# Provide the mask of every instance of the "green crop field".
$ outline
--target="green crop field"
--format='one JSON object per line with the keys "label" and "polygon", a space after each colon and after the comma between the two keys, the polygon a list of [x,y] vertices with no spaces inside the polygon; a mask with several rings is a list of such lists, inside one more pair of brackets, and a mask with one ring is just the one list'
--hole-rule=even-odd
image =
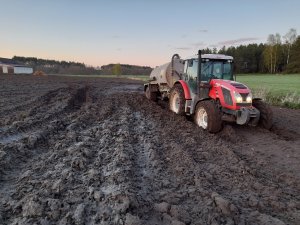
{"label": "green crop field", "polygon": [[237,75],[237,81],[245,84],[251,88],[252,89],[268,89],[271,93],[283,95],[286,94],[296,93],[300,95],[300,75],[267,75],[263,74],[265,75]]}
{"label": "green crop field", "polygon": [[245,75],[241,74],[242,75],[237,75],[237,81],[245,84],[253,90],[254,96],[262,98],[271,104],[275,105],[284,106],[292,108],[300,108],[300,74],[292,75],[278,75],[262,74],[248,75],[250,74]]}

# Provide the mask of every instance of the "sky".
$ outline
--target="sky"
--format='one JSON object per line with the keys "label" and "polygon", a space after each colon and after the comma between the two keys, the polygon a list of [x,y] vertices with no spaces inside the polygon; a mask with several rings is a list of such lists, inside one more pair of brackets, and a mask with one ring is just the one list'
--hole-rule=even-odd
{"label": "sky", "polygon": [[111,63],[116,63],[149,66],[153,67],[168,62],[173,54],[177,53],[184,57],[196,54],[198,49],[237,45],[253,43],[265,43],[269,34],[280,33],[283,37],[290,28],[295,28],[300,34],[300,0],[294,0],[180,0],[87,0],[0,0],[1,11],[0,16],[0,57],[6,57],[21,56],[81,62],[93,66],[99,66]]}

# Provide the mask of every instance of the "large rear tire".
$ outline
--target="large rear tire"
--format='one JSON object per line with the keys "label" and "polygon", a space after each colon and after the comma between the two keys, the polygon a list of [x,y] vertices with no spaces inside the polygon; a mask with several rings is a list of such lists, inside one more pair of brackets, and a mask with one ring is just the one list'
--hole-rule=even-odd
{"label": "large rear tire", "polygon": [[260,111],[260,118],[258,124],[260,126],[266,129],[271,129],[273,124],[273,113],[269,105],[261,100],[255,99],[254,99],[252,103],[253,106]]}
{"label": "large rear tire", "polygon": [[147,86],[145,92],[145,94],[146,98],[152,101],[157,101],[157,92],[151,92],[150,88],[151,87]]}
{"label": "large rear tire", "polygon": [[169,103],[169,109],[175,113],[179,115],[185,115],[185,101],[186,101],[184,96],[184,92],[181,86],[179,85],[174,85],[170,92]]}
{"label": "large rear tire", "polygon": [[203,101],[197,104],[194,116],[194,120],[197,125],[205,130],[207,130],[211,133],[215,133],[219,132],[222,128],[222,121],[220,112],[213,101]]}

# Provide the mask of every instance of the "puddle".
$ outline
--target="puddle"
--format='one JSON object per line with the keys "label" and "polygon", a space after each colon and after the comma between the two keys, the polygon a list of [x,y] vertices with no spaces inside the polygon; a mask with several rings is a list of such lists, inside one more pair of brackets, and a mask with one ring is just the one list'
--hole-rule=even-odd
{"label": "puddle", "polygon": [[0,127],[0,133],[4,132],[8,130],[8,127]]}
{"label": "puddle", "polygon": [[108,90],[109,95],[110,94],[115,93],[127,92],[128,93],[135,92],[139,92],[143,91],[143,86],[141,85],[129,84],[127,85],[118,86],[111,88],[113,89]]}
{"label": "puddle", "polygon": [[117,86],[112,88],[112,89],[119,90],[126,90],[131,91],[129,90],[134,91],[142,90],[142,86],[141,85],[129,84],[127,85]]}
{"label": "puddle", "polygon": [[12,143],[12,142],[21,140],[23,137],[23,135],[21,134],[11,134],[13,135],[9,135],[4,137],[0,137],[0,143],[3,144],[7,144]]}
{"label": "puddle", "polygon": [[120,190],[120,186],[118,185],[107,185],[109,186],[101,187],[101,191],[106,195],[107,195],[111,194]]}

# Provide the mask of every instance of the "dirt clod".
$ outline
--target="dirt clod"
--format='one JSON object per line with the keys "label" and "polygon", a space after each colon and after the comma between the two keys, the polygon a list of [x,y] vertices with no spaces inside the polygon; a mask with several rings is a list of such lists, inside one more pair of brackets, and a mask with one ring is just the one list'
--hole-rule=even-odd
{"label": "dirt clod", "polygon": [[34,217],[41,216],[43,211],[43,210],[42,206],[38,202],[33,200],[34,199],[30,199],[23,205],[22,210],[22,215],[25,217]]}
{"label": "dirt clod", "polygon": [[164,202],[156,204],[155,203],[154,208],[155,210],[162,213],[167,213],[169,211],[170,205],[168,203]]}
{"label": "dirt clod", "polygon": [[140,218],[129,213],[127,213],[126,216],[125,225],[142,225],[142,223],[140,219],[138,219]]}

